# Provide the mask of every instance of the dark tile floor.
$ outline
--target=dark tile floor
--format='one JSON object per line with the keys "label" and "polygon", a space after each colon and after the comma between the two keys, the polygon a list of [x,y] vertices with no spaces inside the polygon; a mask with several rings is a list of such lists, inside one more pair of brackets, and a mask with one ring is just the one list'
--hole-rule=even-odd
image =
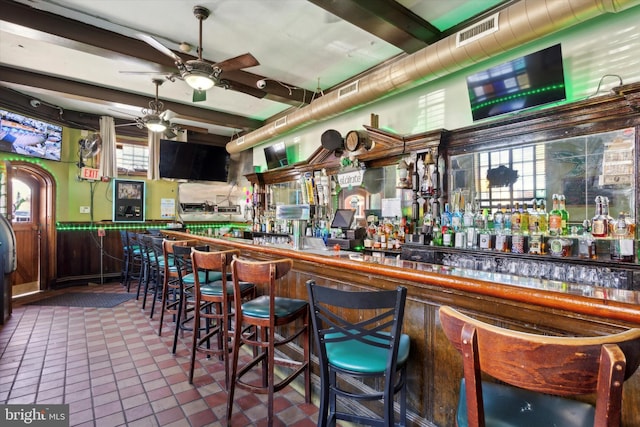
{"label": "dark tile floor", "polygon": [[[87,308],[29,305],[23,303],[64,292],[126,292],[120,283],[68,288],[25,298],[14,303],[13,314],[5,325],[0,325],[0,403],[42,404],[47,403],[69,403],[70,426],[123,426],[227,426],[223,365],[216,359],[207,359],[199,353],[193,386],[188,383],[190,334],[184,334],[176,355],[172,355],[173,326],[168,320],[163,328],[163,337],[158,336],[158,315],[149,320],[149,306],[142,312],[141,302],[133,299],[112,308]],[[275,397],[276,426],[315,427],[318,410],[316,406],[304,403],[302,394],[288,386]],[[231,425],[235,426],[266,425],[266,397],[237,390]]]}

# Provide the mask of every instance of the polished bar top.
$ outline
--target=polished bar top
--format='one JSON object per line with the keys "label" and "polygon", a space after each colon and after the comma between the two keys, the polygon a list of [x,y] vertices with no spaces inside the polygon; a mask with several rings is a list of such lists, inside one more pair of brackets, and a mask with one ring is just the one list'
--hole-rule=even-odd
{"label": "polished bar top", "polygon": [[261,252],[275,256],[289,257],[293,259],[323,264],[332,267],[389,277],[413,282],[417,286],[434,286],[525,303],[613,320],[618,320],[640,325],[640,292],[600,287],[497,273],[411,261],[368,255],[346,251],[324,250],[294,250],[288,245],[258,245],[249,240],[233,238],[220,238],[177,232],[169,232],[180,238],[197,238],[217,245]]}

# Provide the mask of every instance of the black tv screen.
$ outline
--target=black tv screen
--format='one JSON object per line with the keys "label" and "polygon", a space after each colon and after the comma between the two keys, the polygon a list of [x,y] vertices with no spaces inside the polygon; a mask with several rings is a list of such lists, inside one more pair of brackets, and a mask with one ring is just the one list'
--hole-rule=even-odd
{"label": "black tv screen", "polygon": [[230,156],[224,147],[213,146],[209,145],[160,139],[160,155],[159,172],[161,178],[182,179],[196,181],[211,181],[226,182],[227,180]]}
{"label": "black tv screen", "polygon": [[0,109],[0,151],[11,152],[27,156],[60,161],[62,138],[62,127],[48,122],[38,120],[18,114]]}
{"label": "black tv screen", "polygon": [[489,117],[525,109],[566,99],[562,54],[560,43],[550,47],[468,76],[466,80],[469,94],[473,120],[479,120]]}
{"label": "black tv screen", "polygon": [[271,146],[264,148],[265,157],[267,164],[267,169],[273,169],[288,165],[285,142],[280,142]]}
{"label": "black tv screen", "polygon": [[333,220],[330,228],[335,228],[346,229],[350,228],[355,214],[355,210],[349,209],[337,209]]}

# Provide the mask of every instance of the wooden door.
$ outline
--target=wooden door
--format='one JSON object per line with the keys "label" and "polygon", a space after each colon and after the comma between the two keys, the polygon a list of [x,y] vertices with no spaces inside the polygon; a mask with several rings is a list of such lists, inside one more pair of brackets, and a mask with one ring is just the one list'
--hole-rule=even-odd
{"label": "wooden door", "polygon": [[12,190],[12,223],[16,239],[17,269],[14,275],[12,290],[13,296],[40,290],[41,286],[41,268],[40,209],[41,203],[40,199],[41,191],[39,181],[32,175],[16,167],[13,174],[11,186]]}

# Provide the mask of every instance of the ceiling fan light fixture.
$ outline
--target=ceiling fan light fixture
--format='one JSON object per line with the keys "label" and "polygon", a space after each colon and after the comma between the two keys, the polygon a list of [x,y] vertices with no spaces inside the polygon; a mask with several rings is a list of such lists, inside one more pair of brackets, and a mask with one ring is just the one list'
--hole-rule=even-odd
{"label": "ceiling fan light fixture", "polygon": [[156,115],[149,115],[144,118],[144,124],[150,131],[155,132],[164,132],[167,128],[166,122]]}
{"label": "ceiling fan light fixture", "polygon": [[215,84],[214,80],[208,75],[195,70],[193,70],[187,74],[183,77],[187,84],[192,88],[196,90],[205,91],[212,88]]}

